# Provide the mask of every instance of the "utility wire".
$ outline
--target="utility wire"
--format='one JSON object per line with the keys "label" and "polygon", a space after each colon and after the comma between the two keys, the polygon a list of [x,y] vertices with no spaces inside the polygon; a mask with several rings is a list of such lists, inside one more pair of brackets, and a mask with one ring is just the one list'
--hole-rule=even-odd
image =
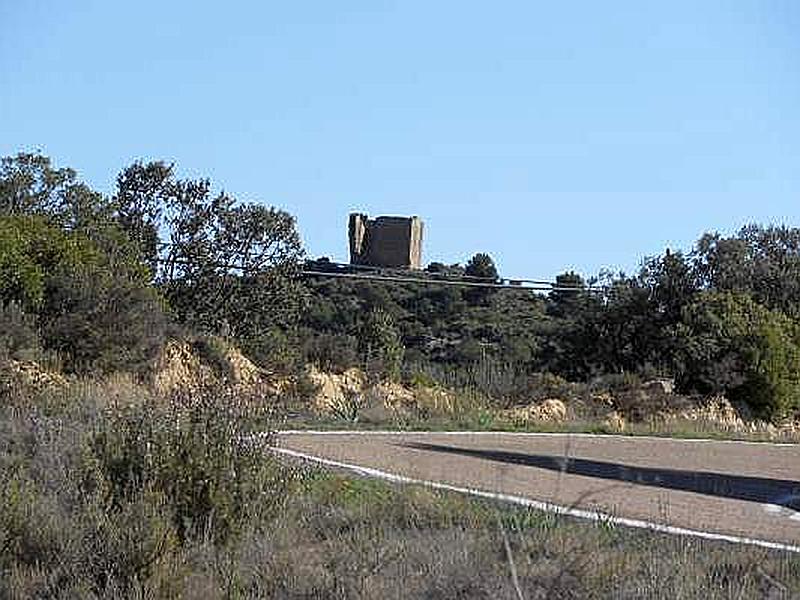
{"label": "utility wire", "polygon": [[579,292],[583,291],[590,292],[603,292],[601,288],[556,286],[555,284],[539,285],[518,285],[506,283],[481,283],[477,282],[427,278],[377,275],[366,275],[354,273],[338,273],[310,270],[304,270],[300,273],[305,276],[312,277],[352,279],[368,281],[376,281],[430,285],[500,289],[508,289],[520,291],[538,291]]}
{"label": "utility wire", "polygon": [[[552,281],[533,279],[507,277],[499,278],[478,276],[454,273],[438,272],[425,271],[413,271],[420,274],[424,277],[414,277],[415,281],[426,279],[429,283],[445,281],[453,281],[458,283],[471,282],[484,283],[493,286],[499,286],[528,289],[534,289],[534,286],[546,286],[547,290],[558,289],[564,291],[587,290],[603,291],[600,286],[587,285],[583,286],[573,286],[559,285]],[[408,269],[341,263],[326,260],[322,261],[310,261],[306,264],[311,267],[307,273],[327,273],[340,274],[342,270],[350,272],[354,270],[367,271],[386,277],[397,277],[409,272]],[[339,271],[318,270],[332,267]],[[390,275],[384,275],[387,271]]]}
{"label": "utility wire", "polygon": [[[407,269],[366,265],[344,263],[340,263],[329,261],[310,261],[309,264],[319,267],[333,267],[340,269],[367,271],[378,273],[389,271],[407,271]],[[496,282],[496,278],[453,273],[424,271],[425,275],[431,278],[464,280],[491,283]]]}
{"label": "utility wire", "polygon": [[[559,286],[554,283],[541,280],[517,279],[496,279],[465,276],[457,278],[441,278],[428,274],[422,277],[334,272],[305,269],[299,272],[305,277],[352,279],[367,281],[378,281],[392,283],[410,283],[428,285],[498,289],[507,289],[520,291],[543,292],[603,292],[603,288],[588,286],[581,287]],[[207,263],[210,267],[241,271],[245,275],[254,267],[246,265]],[[378,273],[387,270],[381,267],[370,267],[329,262],[325,265],[345,269],[358,268]],[[155,261],[162,264],[170,263],[185,266],[192,265],[191,261],[183,259],[159,259]],[[466,281],[467,278],[482,280],[488,280],[487,282],[475,281]]]}

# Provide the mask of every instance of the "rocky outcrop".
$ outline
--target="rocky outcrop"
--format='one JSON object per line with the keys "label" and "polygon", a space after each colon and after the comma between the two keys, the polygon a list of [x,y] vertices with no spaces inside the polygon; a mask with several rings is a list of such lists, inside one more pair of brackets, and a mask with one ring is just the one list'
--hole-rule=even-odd
{"label": "rocky outcrop", "polygon": [[37,363],[32,361],[5,360],[0,365],[0,396],[6,396],[19,392],[26,394],[44,392],[48,390],[67,388],[68,380],[60,374],[45,369]]}
{"label": "rocky outcrop", "polygon": [[627,426],[627,422],[623,415],[615,410],[607,414],[602,421],[602,426],[605,431],[612,433],[621,433],[625,431]]}
{"label": "rocky outcrop", "polygon": [[525,426],[525,425],[541,423],[559,423],[564,422],[567,418],[567,406],[564,401],[556,398],[550,398],[535,403],[528,406],[511,408],[504,411],[502,416],[506,419],[517,425]]}
{"label": "rocky outcrop", "polygon": [[261,386],[276,393],[279,391],[275,382],[270,382],[266,373],[246,357],[236,348],[220,340],[215,341],[213,347],[213,360],[209,355],[209,351],[200,352],[196,346],[187,341],[169,340],[162,349],[155,362],[150,377],[150,384],[157,394],[166,395],[179,391],[191,391],[214,385],[225,385],[241,391]]}
{"label": "rocky outcrop", "polygon": [[416,403],[416,397],[414,391],[410,388],[394,382],[382,382],[375,385],[374,389],[378,397],[382,400],[385,407],[390,410],[397,411],[406,411],[415,407]]}
{"label": "rocky outcrop", "polygon": [[317,388],[312,397],[312,406],[317,413],[338,413],[343,407],[359,400],[366,390],[366,377],[362,371],[356,368],[349,369],[340,374],[323,372],[311,364],[306,370],[307,379]]}

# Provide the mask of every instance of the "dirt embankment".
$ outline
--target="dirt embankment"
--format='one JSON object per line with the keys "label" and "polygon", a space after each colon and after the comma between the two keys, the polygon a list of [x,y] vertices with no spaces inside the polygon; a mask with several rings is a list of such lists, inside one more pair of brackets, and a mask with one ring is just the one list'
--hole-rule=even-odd
{"label": "dirt embankment", "polygon": [[571,422],[594,423],[603,430],[616,433],[645,428],[657,432],[703,431],[736,434],[754,434],[769,439],[800,438],[800,420],[788,419],[780,423],[772,423],[755,418],[750,410],[744,405],[735,405],[723,396],[686,396],[675,393],[672,383],[667,380],[654,380],[624,389],[590,394],[580,398],[551,398],[501,411],[503,418],[518,426],[554,423],[566,424]]}
{"label": "dirt embankment", "polygon": [[[610,432],[642,431],[669,432],[689,431],[755,435],[765,439],[800,439],[800,420],[790,420],[775,424],[756,419],[742,406],[735,406],[723,397],[690,397],[676,394],[669,380],[655,380],[626,388],[579,395],[539,395],[535,401],[518,403],[510,408],[498,408],[492,403],[434,385],[414,385],[372,380],[360,369],[352,368],[340,373],[328,373],[309,365],[301,378],[308,384],[304,392],[297,394],[297,380],[275,376],[254,364],[235,347],[217,337],[181,341],[171,340],[164,346],[144,377],[115,375],[91,381],[91,385],[104,385],[104,395],[113,397],[134,387],[140,392],[161,396],[213,386],[222,386],[236,393],[265,398],[278,398],[292,393],[306,398],[304,402],[316,415],[354,421],[362,419],[389,424],[398,419],[413,419],[422,423],[433,416],[440,421],[477,410],[488,416],[493,426],[520,428],[587,426]],[[66,391],[74,380],[32,362],[7,361],[0,367],[0,396],[37,394],[52,390]]]}
{"label": "dirt embankment", "polygon": [[[659,379],[617,390],[609,390],[570,397],[551,396],[503,409],[493,407],[489,402],[479,407],[490,414],[493,426],[521,428],[586,426],[613,433],[636,431],[752,434],[768,439],[800,439],[800,421],[790,420],[777,424],[755,419],[745,406],[735,406],[724,397],[694,397],[677,394],[670,380]],[[318,415],[357,420],[363,415],[378,421],[413,415],[422,420],[434,416],[445,418],[476,408],[475,399],[440,387],[419,385],[411,386],[387,382],[370,382],[363,372],[355,368],[339,373],[326,373],[310,365],[305,373],[314,387],[310,405]]]}
{"label": "dirt embankment", "polygon": [[158,394],[169,394],[179,390],[194,389],[211,385],[220,384],[243,389],[271,382],[268,374],[257,366],[233,346],[218,339],[211,343],[205,341],[201,344],[171,340],[163,348],[156,359],[149,378],[149,383]]}
{"label": "dirt embankment", "polygon": [[450,414],[460,409],[460,400],[457,394],[443,388],[434,386],[409,386],[389,381],[371,381],[361,369],[352,368],[340,373],[331,373],[322,371],[310,364],[304,374],[314,387],[311,397],[311,408],[319,415],[343,416],[352,420],[357,420],[359,415],[366,412],[374,416],[382,417],[433,414]]}
{"label": "dirt embankment", "polygon": [[211,386],[225,387],[236,393],[258,393],[265,396],[278,395],[285,383],[257,366],[233,346],[219,339],[202,339],[198,340],[171,340],[166,343],[146,372],[138,375],[123,373],[110,374],[102,377],[85,377],[67,376],[31,361],[6,360],[0,363],[0,397],[19,397],[46,394],[64,395],[74,385],[102,387],[103,395],[112,399],[118,396],[132,398],[143,395],[167,396],[177,392],[188,392]]}
{"label": "dirt embankment", "polygon": [[0,364],[0,396],[22,391],[27,392],[41,392],[51,389],[59,389],[68,386],[68,380],[60,374],[46,369],[32,361],[7,360]]}

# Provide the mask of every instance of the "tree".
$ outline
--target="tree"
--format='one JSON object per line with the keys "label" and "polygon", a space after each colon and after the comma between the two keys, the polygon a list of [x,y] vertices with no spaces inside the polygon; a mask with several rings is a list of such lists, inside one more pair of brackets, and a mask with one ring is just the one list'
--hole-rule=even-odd
{"label": "tree", "polygon": [[15,156],[0,158],[0,215],[57,215],[63,211],[70,188],[77,185],[76,174],[71,168],[56,169],[52,167],[50,159],[38,153],[20,153]]}
{"label": "tree", "polygon": [[0,217],[0,304],[14,303],[26,312],[36,312],[40,310],[45,299],[51,277],[77,272],[81,267],[100,263],[101,254],[88,238],[78,233],[65,232],[49,222],[46,217],[19,214],[12,216]]}
{"label": "tree", "polygon": [[487,253],[477,253],[469,260],[465,267],[465,275],[474,278],[479,278],[485,280],[489,283],[498,281],[498,271],[492,258]]}
{"label": "tree", "polygon": [[[286,212],[254,203],[241,203],[225,192],[213,193],[209,179],[181,180],[175,177],[174,166],[159,162],[145,164],[136,163],[123,171],[118,178],[115,199],[116,214],[124,229],[137,243],[144,260],[153,266],[154,281],[163,292],[178,320],[194,329],[214,333],[226,332],[264,358],[273,351],[275,344],[287,344],[285,334],[295,327],[306,298],[305,289],[299,279],[303,250],[294,218]],[[164,235],[165,243],[158,242],[158,234]]]}
{"label": "tree", "polygon": [[800,334],[796,323],[779,311],[769,309],[757,303],[748,294],[729,292],[705,292],[685,309],[683,321],[678,333],[681,360],[678,371],[678,383],[683,389],[726,394],[733,399],[745,402],[764,417],[778,418],[800,407]]}
{"label": "tree", "polygon": [[439,262],[431,262],[425,269],[426,272],[435,275],[445,277],[453,277],[458,278],[465,275],[465,267],[457,263],[449,265]]}
{"label": "tree", "polygon": [[380,309],[374,309],[368,314],[359,337],[360,351],[367,367],[367,372],[394,380],[399,379],[405,349],[392,317],[388,313]]}
{"label": "tree", "polygon": [[[464,273],[468,278],[472,278],[473,283],[493,284],[498,282],[498,273],[494,263],[490,256],[484,253],[477,253],[469,260],[464,269]],[[467,303],[473,306],[487,305],[496,290],[488,288],[473,287],[465,290],[463,296]]]}
{"label": "tree", "polygon": [[44,216],[18,215],[0,218],[0,306],[16,308],[38,324],[38,331],[43,349],[57,351],[65,360],[65,369],[80,372],[139,368],[151,357],[162,340],[166,323],[160,300],[155,292],[142,281],[135,266],[128,270],[115,263],[83,233],[60,230]]}
{"label": "tree", "polygon": [[233,200],[223,194],[209,199],[199,186],[192,193],[201,192],[201,197],[181,196],[184,203],[170,224],[170,241],[158,280],[180,320],[200,329],[215,332],[223,321],[228,324],[234,337],[251,339],[263,335],[273,326],[280,327],[293,325],[303,304],[304,290],[298,279],[303,251],[293,218],[286,212],[254,204],[234,205]]}
{"label": "tree", "polygon": [[638,372],[653,366],[662,367],[662,334],[654,306],[651,290],[641,284],[637,278],[621,276],[608,284],[603,296],[588,299],[584,304],[589,304],[590,308],[584,308],[584,314],[588,315],[591,325],[584,337],[583,343],[595,352],[590,360],[598,371],[611,373]]}
{"label": "tree", "polygon": [[578,274],[573,271],[569,271],[556,276],[555,290],[549,293],[549,298],[551,305],[551,313],[559,317],[575,314],[577,308],[581,303],[585,303],[587,294],[585,292],[586,285],[583,278]]}
{"label": "tree", "polygon": [[681,318],[682,309],[691,302],[700,289],[700,284],[690,261],[680,252],[672,252],[668,249],[663,256],[646,258],[637,278],[639,284],[648,289],[654,317],[658,319],[661,326],[675,325]]}
{"label": "tree", "polygon": [[692,255],[697,279],[704,288],[712,290],[750,293],[758,302],[771,309],[777,309],[794,316],[800,316],[800,229],[785,227],[749,225],[740,230],[735,237],[725,238],[716,233],[706,234],[699,239]]}
{"label": "tree", "polygon": [[20,153],[16,156],[0,158],[0,215],[12,215],[43,216],[65,230],[81,232],[94,240],[94,234],[111,225],[110,206],[103,196],[78,180],[76,172],[68,168],[54,169],[49,158],[37,153]]}
{"label": "tree", "polygon": [[[0,160],[0,301],[38,315],[39,328],[47,344],[70,355],[78,370],[113,367],[111,347],[124,361],[137,361],[126,344],[138,339],[144,349],[151,347],[138,323],[151,327],[156,336],[162,329],[162,297],[167,299],[173,316],[194,330],[229,334],[264,357],[281,345],[285,350],[291,343],[286,334],[296,325],[306,297],[298,276],[303,252],[294,219],[286,212],[256,204],[240,203],[224,192],[213,194],[209,180],[178,180],[173,166],[161,162],[135,163],[120,173],[114,198],[107,198],[80,182],[72,169],[56,169],[46,156],[23,153]],[[152,311],[153,319],[142,311]]]}
{"label": "tree", "polygon": [[145,164],[137,161],[122,171],[117,178],[117,189],[113,201],[117,220],[129,238],[135,245],[142,261],[148,265],[153,276],[157,273],[159,265],[160,238],[159,229],[163,223],[164,212],[177,192],[174,180],[174,166],[163,162],[152,162]]}
{"label": "tree", "polygon": [[31,153],[21,153],[15,156],[0,159],[0,216],[15,217],[35,217],[66,233],[79,235],[89,240],[95,248],[105,256],[112,269],[134,275],[143,281],[147,279],[146,267],[140,262],[135,248],[115,218],[112,204],[108,199],[79,180],[75,171],[68,168],[55,168],[45,155]]}

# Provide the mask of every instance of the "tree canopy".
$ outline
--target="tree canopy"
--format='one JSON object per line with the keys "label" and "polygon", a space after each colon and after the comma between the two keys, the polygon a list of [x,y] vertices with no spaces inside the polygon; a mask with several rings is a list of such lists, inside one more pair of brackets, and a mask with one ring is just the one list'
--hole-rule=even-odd
{"label": "tree canopy", "polygon": [[[256,202],[244,202],[214,188],[208,179],[181,179],[169,162],[134,162],[119,173],[113,194],[105,196],[81,181],[73,169],[56,167],[42,154],[22,153],[0,161],[0,354],[23,353],[25,346],[54,353],[65,360],[65,369],[80,372],[139,368],[149,360],[171,330],[228,336],[262,363],[315,361],[329,369],[360,365],[393,379],[423,366],[459,369],[469,373],[550,373],[581,382],[617,373],[672,377],[684,392],[724,394],[747,403],[761,415],[777,418],[800,408],[800,228],[749,225],[730,237],[714,232],[704,233],[692,248],[645,258],[635,275],[602,273],[589,278],[570,270],[557,276],[555,289],[546,295],[520,290],[449,286],[435,281],[442,278],[490,284],[499,280],[499,270],[489,253],[476,253],[463,264],[430,263],[425,284],[301,278],[304,254],[295,220],[288,212]],[[322,259],[308,264],[314,271],[333,268]]]}
{"label": "tree canopy", "polygon": [[[645,258],[636,275],[602,273],[587,281],[578,273],[567,271],[556,278],[557,289],[545,297],[521,290],[477,290],[434,285],[389,285],[349,281],[311,281],[311,308],[302,321],[307,341],[323,335],[327,349],[336,347],[335,339],[343,340],[341,347],[352,348],[351,340],[358,337],[364,315],[377,308],[390,314],[402,334],[406,366],[420,363],[445,365],[454,368],[490,363],[528,373],[549,372],[577,381],[589,381],[607,374],[633,374],[674,378],[683,392],[722,393],[751,405],[760,414],[775,417],[800,408],[795,378],[799,367],[796,363],[800,271],[796,270],[800,256],[800,229],[751,225],[729,238],[715,233],[704,234],[688,252],[666,250],[662,255]],[[494,261],[487,254],[476,254],[465,266],[431,263],[425,271],[438,275],[498,278]],[[352,349],[339,355],[353,361]],[[328,365],[337,362],[327,355]]]}
{"label": "tree canopy", "polygon": [[[47,156],[23,153],[0,160],[0,305],[14,305],[34,316],[45,346],[66,354],[74,370],[115,368],[124,363],[141,362],[159,342],[169,319],[194,331],[226,333],[246,345],[265,348],[264,339],[279,338],[294,326],[305,297],[297,273],[303,253],[294,219],[288,213],[256,203],[243,203],[223,192],[213,193],[209,180],[178,180],[173,166],[162,162],[134,163],[119,173],[115,195],[107,198],[80,181],[73,169],[53,167]],[[121,360],[109,360],[115,353]]]}

